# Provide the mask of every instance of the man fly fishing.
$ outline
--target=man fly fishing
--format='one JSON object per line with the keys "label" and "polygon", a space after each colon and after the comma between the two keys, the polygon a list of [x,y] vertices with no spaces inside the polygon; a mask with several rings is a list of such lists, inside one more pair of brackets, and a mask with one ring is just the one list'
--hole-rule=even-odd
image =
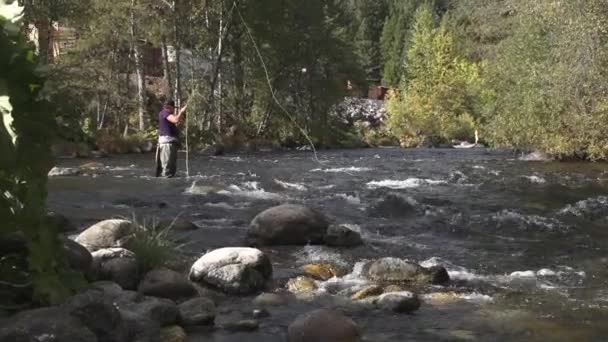
{"label": "man fly fishing", "polygon": [[177,166],[177,158],[179,139],[179,132],[177,127],[183,120],[187,105],[180,109],[179,113],[175,115],[175,102],[172,100],[167,100],[159,114],[159,127],[158,132],[159,136],[156,154],[156,177],[163,177],[170,178],[176,176]]}

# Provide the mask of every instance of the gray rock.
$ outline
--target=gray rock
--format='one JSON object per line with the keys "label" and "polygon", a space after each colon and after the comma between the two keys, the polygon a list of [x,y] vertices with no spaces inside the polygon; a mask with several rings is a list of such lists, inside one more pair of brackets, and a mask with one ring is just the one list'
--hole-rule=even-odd
{"label": "gray rock", "polygon": [[294,298],[292,295],[286,295],[271,293],[262,293],[253,299],[253,304],[257,306],[283,306],[288,304],[290,300]]}
{"label": "gray rock", "polygon": [[100,249],[124,246],[133,235],[137,229],[133,223],[126,220],[113,219],[102,221],[90,227],[81,233],[75,240],[77,242],[86,247],[89,251],[93,252]]}
{"label": "gray rock", "polygon": [[61,238],[63,249],[66,255],[69,264],[73,269],[78,270],[85,274],[86,274],[90,271],[93,259],[92,255],[85,247],[78,243],[68,238]]}
{"label": "gray rock", "polygon": [[194,298],[183,303],[178,306],[179,313],[178,316],[178,320],[181,326],[212,325],[215,319],[216,311],[214,302],[206,298]]}
{"label": "gray rock", "polygon": [[6,322],[0,330],[0,342],[62,342],[66,341],[73,342],[97,342],[98,340],[94,333],[85,326],[78,318],[70,316],[68,312],[58,307],[48,307],[20,312]]}
{"label": "gray rock", "polygon": [[394,218],[399,218],[408,217],[417,214],[417,202],[411,198],[397,194],[388,194],[382,199],[372,205],[368,210],[368,214],[373,217]]}
{"label": "gray rock", "polygon": [[272,266],[269,259],[259,250],[251,248],[223,248],[212,251],[203,256],[194,263],[191,269],[189,276],[191,280],[203,283],[218,288],[227,293],[240,294],[247,294],[262,290],[270,279],[272,275]]}
{"label": "gray rock", "polygon": [[147,273],[139,284],[138,291],[145,295],[172,299],[175,300],[190,298],[196,296],[197,292],[193,285],[186,277],[186,276],[169,269],[164,268],[153,270]]}
{"label": "gray rock", "polygon": [[551,161],[554,159],[548,154],[541,152],[536,151],[528,154],[522,155],[519,159],[523,161],[543,161],[541,162]]}
{"label": "gray rock", "polygon": [[329,227],[329,228],[324,238],[324,243],[329,246],[344,247],[352,247],[362,245],[363,241],[360,234],[344,226],[339,226],[333,225]]}
{"label": "gray rock", "polygon": [[355,322],[338,312],[325,309],[320,309],[298,316],[294,322],[289,325],[288,332],[288,342],[355,342],[360,341],[361,334]]}
{"label": "gray rock", "polygon": [[77,227],[65,216],[61,214],[53,212],[46,213],[47,214],[45,223],[54,229],[58,232],[66,233],[76,231]]}
{"label": "gray rock", "polygon": [[178,314],[178,307],[172,300],[152,297],[145,297],[142,301],[125,307],[126,310],[131,311],[137,314],[142,315],[158,323],[162,327],[172,325],[177,322]]}
{"label": "gray rock", "polygon": [[256,320],[238,320],[240,321],[228,322],[224,323],[222,326],[223,329],[230,331],[240,332],[243,331],[254,331],[259,329],[259,322]]}
{"label": "gray rock", "polygon": [[401,292],[396,292],[384,293],[374,300],[376,306],[384,310],[397,312],[400,313],[409,313],[419,309],[421,303],[417,296],[413,292],[403,291]]}
{"label": "gray rock", "polygon": [[127,310],[119,310],[128,329],[129,335],[129,341],[160,342],[160,338],[161,328],[159,323],[142,314]]}
{"label": "gray rock", "polygon": [[328,227],[328,221],[323,215],[316,211],[301,205],[286,204],[268,209],[257,215],[251,223],[250,227],[247,234],[247,242],[253,245],[296,245],[317,244],[322,243]]}
{"label": "gray rock", "polygon": [[392,258],[384,258],[371,262],[368,266],[366,273],[366,277],[370,280],[387,283],[398,283],[415,281],[417,277],[422,271],[422,267],[415,263],[396,258]]}
{"label": "gray rock", "polygon": [[93,259],[93,267],[92,275],[95,280],[106,280],[113,281],[120,285],[123,289],[134,290],[137,286],[139,278],[138,273],[138,265],[134,255],[132,252],[122,248],[110,248],[96,251],[92,253]]}
{"label": "gray rock", "polygon": [[48,175],[49,177],[66,176],[76,176],[80,174],[80,169],[76,168],[53,167],[49,172]]}
{"label": "gray rock", "polygon": [[103,291],[105,297],[112,301],[117,307],[121,308],[132,304],[136,302],[140,302],[144,297],[136,291],[123,290],[121,286],[114,282],[108,281],[98,281],[91,284],[91,288],[96,289]]}
{"label": "gray rock", "polygon": [[96,289],[91,289],[68,298],[62,306],[71,316],[76,317],[90,330],[95,334],[99,342],[117,342],[128,341],[128,334],[127,327],[118,309],[113,305],[112,301],[105,297],[103,291]]}

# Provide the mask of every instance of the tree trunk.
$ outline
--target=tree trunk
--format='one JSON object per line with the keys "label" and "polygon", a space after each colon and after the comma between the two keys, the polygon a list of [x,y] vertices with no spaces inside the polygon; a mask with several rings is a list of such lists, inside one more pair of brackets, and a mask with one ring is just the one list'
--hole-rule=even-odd
{"label": "tree trunk", "polygon": [[181,106],[181,78],[180,55],[180,37],[178,21],[177,14],[177,1],[174,0],[172,4],[173,4],[173,21],[174,37],[175,59],[175,87],[174,91],[175,93],[174,97],[178,110]]}
{"label": "tree trunk", "polygon": [[217,132],[221,135],[223,128],[223,88],[221,64],[222,57],[223,51],[223,33],[224,11],[224,4],[221,0],[220,9],[219,31],[218,38],[218,89],[219,99],[218,103],[217,124]]}
{"label": "tree trunk", "polygon": [[35,24],[38,36],[38,51],[41,64],[48,64],[52,62],[52,33],[53,31],[52,26],[52,22],[47,18],[39,18]]}
{"label": "tree trunk", "polygon": [[161,47],[163,63],[163,75],[164,81],[167,86],[167,93],[164,95],[171,96],[169,95],[173,93],[173,86],[171,78],[170,63],[169,65],[166,41],[166,40],[164,36],[162,38]]}
{"label": "tree trunk", "polygon": [[137,39],[136,28],[135,12],[136,0],[132,0],[131,17],[131,32],[132,46],[137,82],[137,101],[139,124],[139,130],[141,131],[145,130],[146,106],[146,96],[145,73],[142,55],[142,50]]}

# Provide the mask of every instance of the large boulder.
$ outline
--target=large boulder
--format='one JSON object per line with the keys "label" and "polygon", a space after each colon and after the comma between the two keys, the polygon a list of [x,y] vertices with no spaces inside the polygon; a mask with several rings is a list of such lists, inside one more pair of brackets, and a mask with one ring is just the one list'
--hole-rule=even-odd
{"label": "large boulder", "polygon": [[178,316],[178,320],[181,326],[189,326],[212,325],[215,319],[216,313],[215,303],[211,300],[206,298],[194,298],[183,303],[178,306],[179,313]]}
{"label": "large boulder", "polygon": [[81,271],[83,273],[87,274],[90,270],[92,264],[93,258],[91,254],[85,247],[78,243],[68,238],[63,237],[61,240],[63,248],[65,254],[69,264],[73,269]]}
{"label": "large boulder", "polygon": [[264,253],[257,249],[249,248],[221,248],[206,254],[196,261],[191,268],[189,276],[191,280],[199,282],[216,287],[227,293],[242,294],[247,294],[262,290],[265,288],[272,275],[272,266],[270,261]]}
{"label": "large boulder", "polygon": [[75,342],[97,342],[98,340],[94,333],[77,318],[72,316],[63,309],[56,307],[45,308],[30,310],[21,312],[6,322],[0,330],[0,342],[31,342],[35,341],[54,342],[62,342],[66,341]]}
{"label": "large boulder", "polygon": [[288,342],[353,342],[360,341],[361,334],[355,322],[338,312],[325,309],[320,309],[301,315],[292,323],[288,326]]}
{"label": "large boulder", "polygon": [[120,313],[111,300],[104,296],[104,291],[96,289],[91,289],[69,298],[62,306],[71,316],[76,317],[89,329],[95,334],[99,342],[117,342],[128,341],[128,334],[127,327]]}
{"label": "large boulder", "polygon": [[328,228],[326,235],[324,237],[324,241],[325,245],[339,247],[351,247],[363,245],[363,241],[360,234],[352,230],[347,227],[339,225],[333,225]]}
{"label": "large boulder", "polygon": [[247,234],[247,241],[253,245],[296,245],[317,244],[322,243],[328,228],[328,221],[323,215],[316,211],[302,205],[284,204],[266,210],[257,215],[252,221]]}
{"label": "large boulder", "polygon": [[77,242],[86,247],[89,251],[93,252],[100,249],[124,246],[133,236],[137,228],[132,222],[126,220],[114,219],[102,221],[90,227],[81,233],[75,240]]}
{"label": "large boulder", "polygon": [[140,283],[138,289],[139,292],[145,295],[157,297],[167,298],[175,300],[190,298],[196,296],[197,292],[193,284],[182,274],[165,268],[149,271],[144,277]]}
{"label": "large boulder", "polygon": [[138,265],[133,252],[122,248],[110,248],[98,250],[92,253],[93,258],[92,277],[96,280],[106,280],[113,281],[120,285],[123,289],[132,290],[136,289],[139,278]]}

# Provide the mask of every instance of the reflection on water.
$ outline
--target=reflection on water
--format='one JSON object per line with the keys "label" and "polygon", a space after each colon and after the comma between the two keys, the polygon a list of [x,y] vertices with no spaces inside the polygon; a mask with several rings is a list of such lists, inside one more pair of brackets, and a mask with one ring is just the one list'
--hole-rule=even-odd
{"label": "reflection on water", "polygon": [[[96,168],[88,168],[77,177],[51,178],[49,185],[49,207],[71,218],[81,227],[112,216],[139,216],[171,219],[178,214],[202,227],[196,231],[179,233],[192,254],[200,254],[211,248],[241,245],[249,222],[260,211],[283,202],[303,203],[321,210],[333,221],[357,229],[365,239],[367,245],[353,249],[339,249],[316,246],[271,248],[264,250],[273,260],[277,285],[298,273],[298,268],[309,262],[330,261],[354,267],[364,260],[388,256],[407,258],[429,266],[440,264],[446,267],[453,281],[447,286],[424,289],[421,295],[426,303],[414,316],[394,315],[357,307],[332,294],[342,288],[361,285],[362,278],[355,272],[319,286],[320,296],[270,310],[271,317],[263,320],[259,332],[237,333],[218,330],[195,333],[192,340],[219,341],[283,341],[286,327],[298,313],[320,306],[338,307],[346,311],[365,330],[365,341],[502,341],[601,341],[607,336],[608,328],[603,322],[608,318],[608,184],[604,164],[523,162],[506,153],[481,150],[420,150],[378,149],[322,152],[320,166],[306,153],[270,153],[222,157],[197,157],[190,160],[191,178],[153,179],[153,159],[149,156],[123,156],[97,160]],[[407,215],[386,213],[372,216],[373,206],[394,194],[405,202],[383,207],[383,211],[413,208]],[[243,315],[253,309],[251,298],[231,298],[223,311]],[[59,167],[75,167],[88,162],[82,160],[61,160]]]}

